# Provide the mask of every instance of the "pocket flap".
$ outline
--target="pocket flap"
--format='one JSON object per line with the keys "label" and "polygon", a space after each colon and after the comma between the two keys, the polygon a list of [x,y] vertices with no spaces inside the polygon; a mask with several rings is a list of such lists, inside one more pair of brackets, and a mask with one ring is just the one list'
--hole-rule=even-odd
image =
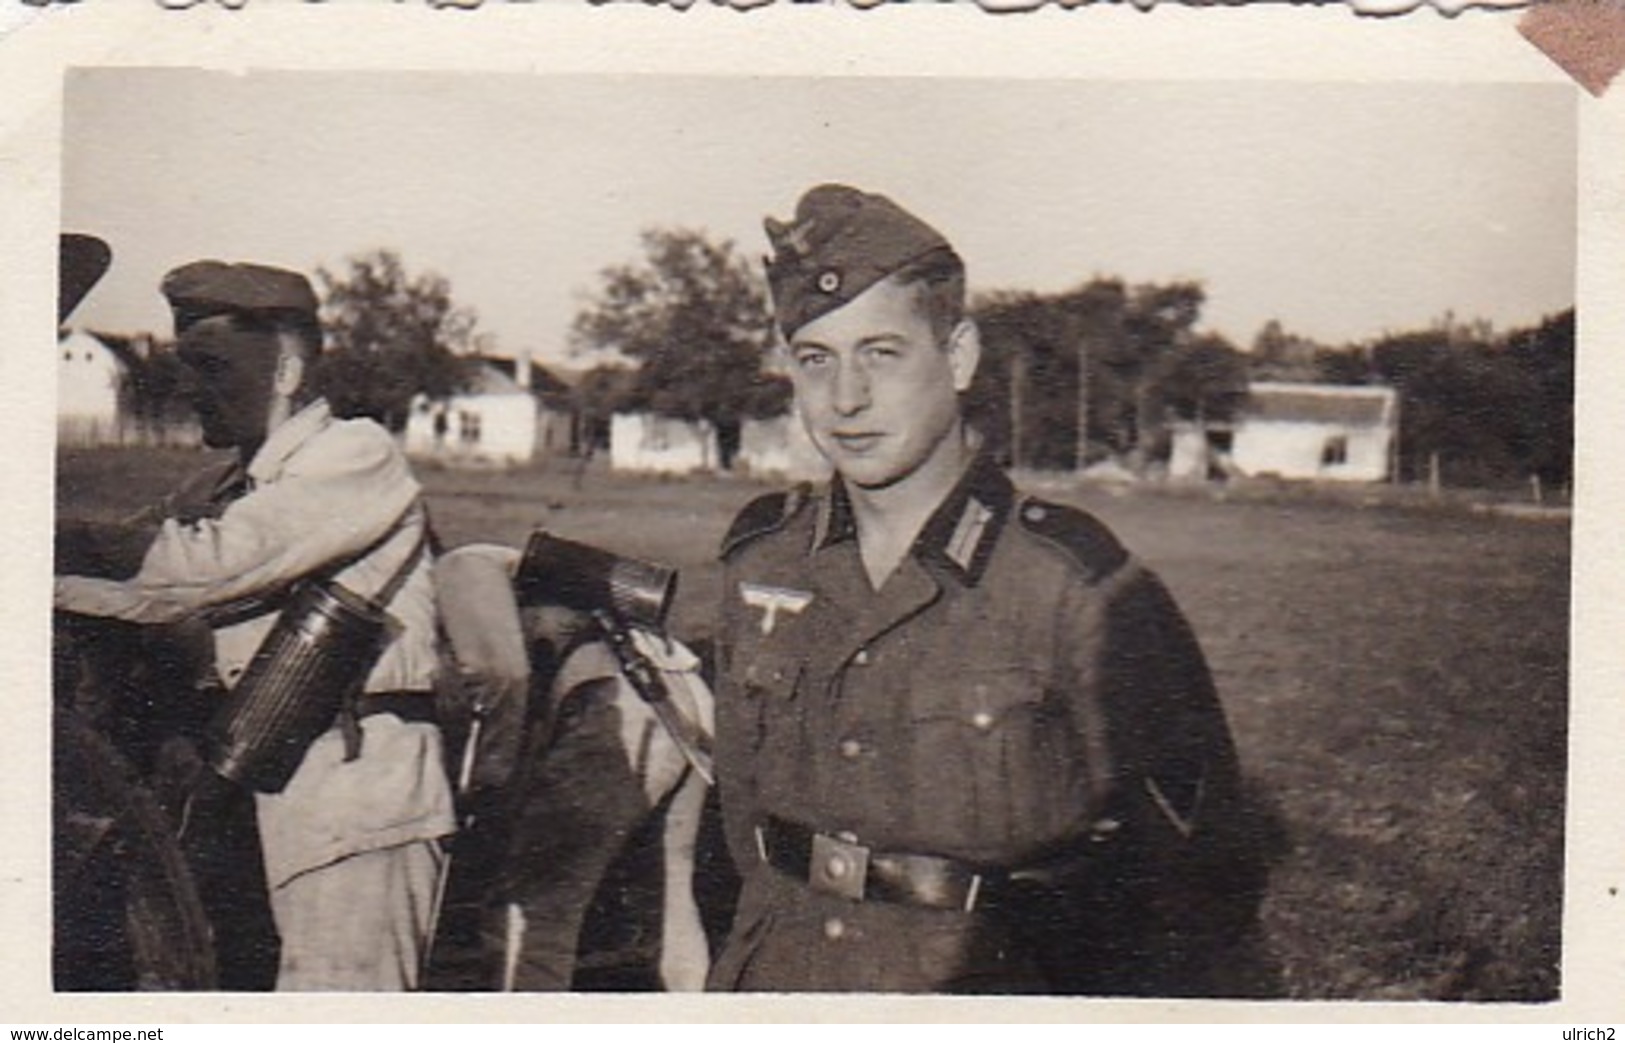
{"label": "pocket flap", "polygon": [[991,729],[1012,713],[1029,711],[1044,701],[1045,694],[1041,676],[1031,668],[1014,665],[970,667],[940,681],[919,686],[911,697],[912,716],[918,720],[955,720],[981,730]]}

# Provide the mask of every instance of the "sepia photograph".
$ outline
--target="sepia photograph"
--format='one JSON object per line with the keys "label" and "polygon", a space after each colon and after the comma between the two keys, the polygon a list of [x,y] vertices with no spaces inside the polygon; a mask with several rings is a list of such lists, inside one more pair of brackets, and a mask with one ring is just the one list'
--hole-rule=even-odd
{"label": "sepia photograph", "polygon": [[1577,91],[1570,84],[481,74],[98,67],[69,69],[63,85],[52,622],[52,990],[898,993],[1540,1004],[1562,997],[1576,330]]}
{"label": "sepia photograph", "polygon": [[1625,250],[1625,116],[1600,73],[1515,13],[1090,7],[994,15],[967,5],[660,10],[643,5],[245,4],[54,6],[1,16],[2,372],[11,624],[0,635],[14,714],[0,741],[9,805],[0,836],[6,1008],[37,1025],[396,1024],[490,1026],[591,1021],[1576,1024],[1616,1015],[1625,843],[1610,796],[1624,783],[1616,507],[1617,270]]}

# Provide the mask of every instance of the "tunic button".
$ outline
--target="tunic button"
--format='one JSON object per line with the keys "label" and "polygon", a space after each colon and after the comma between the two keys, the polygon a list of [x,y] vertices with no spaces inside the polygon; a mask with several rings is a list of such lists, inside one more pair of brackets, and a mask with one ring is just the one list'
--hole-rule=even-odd
{"label": "tunic button", "polygon": [[844,856],[838,854],[830,857],[826,864],[826,870],[829,877],[835,880],[843,879],[847,874],[850,868],[850,864]]}
{"label": "tunic button", "polygon": [[845,925],[839,918],[831,917],[824,922],[823,928],[825,936],[831,940],[839,940],[845,933]]}
{"label": "tunic button", "polygon": [[853,656],[853,664],[861,666],[868,665],[870,661],[869,651],[865,648],[860,650]]}
{"label": "tunic button", "polygon": [[1093,842],[1100,843],[1111,839],[1121,827],[1121,823],[1117,820],[1109,817],[1103,817],[1090,824],[1089,839]]}
{"label": "tunic button", "polygon": [[975,728],[982,731],[986,731],[990,729],[994,723],[994,719],[992,714],[984,709],[973,714],[972,718],[972,722]]}
{"label": "tunic button", "polygon": [[1048,514],[1044,507],[1036,505],[1032,505],[1025,508],[1024,515],[1027,520],[1033,522],[1042,522]]}
{"label": "tunic button", "polygon": [[862,752],[862,745],[858,740],[849,738],[841,741],[839,745],[839,751],[842,757],[849,759],[856,759]]}

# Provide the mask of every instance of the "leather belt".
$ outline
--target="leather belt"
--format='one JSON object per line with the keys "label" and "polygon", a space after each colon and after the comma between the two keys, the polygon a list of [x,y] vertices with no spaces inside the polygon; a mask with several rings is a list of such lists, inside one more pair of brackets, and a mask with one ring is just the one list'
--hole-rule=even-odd
{"label": "leather belt", "polygon": [[770,816],[756,829],[759,851],[764,863],[818,891],[857,901],[879,901],[970,912],[987,899],[990,889],[1009,879],[1004,871],[938,856],[878,852],[858,843],[851,834],[833,835],[819,833],[805,826]]}
{"label": "leather belt", "polygon": [[388,713],[407,723],[437,723],[436,702],[433,692],[427,691],[393,690],[349,696],[334,720],[343,737],[345,762],[353,762],[361,756],[363,741],[360,719],[378,714]]}
{"label": "leather belt", "polygon": [[360,695],[354,700],[355,714],[359,719],[381,713],[388,713],[408,723],[437,723],[434,692],[426,691],[386,691],[382,692],[367,692]]}

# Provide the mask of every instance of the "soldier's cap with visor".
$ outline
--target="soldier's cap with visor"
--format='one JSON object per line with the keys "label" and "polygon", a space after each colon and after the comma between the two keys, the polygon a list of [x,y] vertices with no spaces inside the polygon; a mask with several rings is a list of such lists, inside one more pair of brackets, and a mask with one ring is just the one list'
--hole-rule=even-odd
{"label": "soldier's cap with visor", "polygon": [[304,326],[315,326],[319,302],[308,278],[296,272],[252,263],[228,263],[215,260],[201,260],[173,269],[162,278],[161,289],[174,314],[177,332],[183,332],[196,321],[220,315],[233,315],[285,321]]}
{"label": "soldier's cap with visor", "polygon": [[838,184],[823,184],[808,191],[799,201],[794,218],[788,223],[769,218],[763,223],[774,254],[765,263],[778,329],[787,338],[807,324],[846,305],[873,286],[916,261],[938,252],[957,259],[944,235],[885,196]]}

